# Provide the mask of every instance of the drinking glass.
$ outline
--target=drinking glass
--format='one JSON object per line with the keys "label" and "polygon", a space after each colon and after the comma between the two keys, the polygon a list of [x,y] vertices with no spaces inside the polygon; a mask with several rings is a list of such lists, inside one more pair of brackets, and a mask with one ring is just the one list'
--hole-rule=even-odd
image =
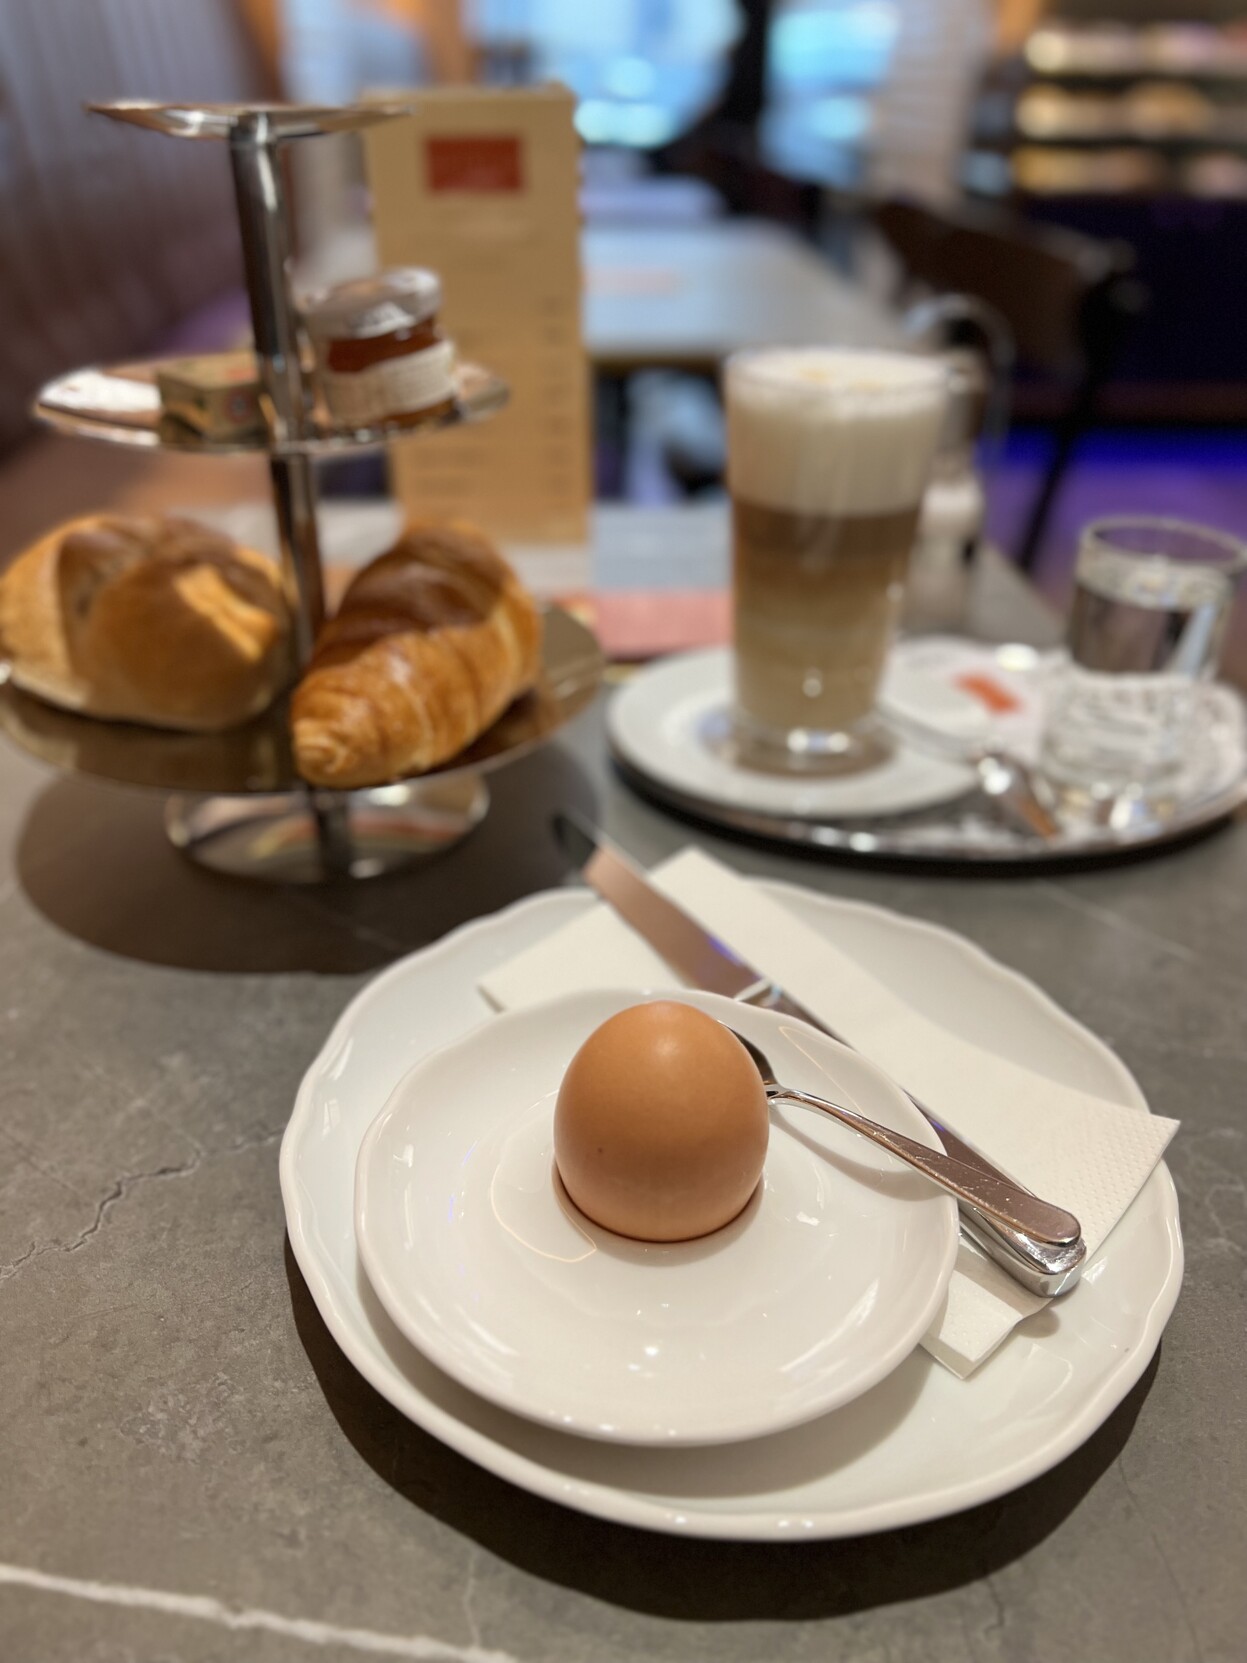
{"label": "drinking glass", "polygon": [[1068,661],[1054,674],[1040,761],[1047,776],[1097,798],[1168,785],[1179,770],[1192,736],[1200,685],[1213,678],[1235,581],[1247,566],[1247,545],[1228,534],[1176,519],[1124,515],[1097,520],[1084,529],[1077,558],[1075,594],[1067,632]]}
{"label": "drinking glass", "polygon": [[739,760],[757,766],[836,773],[856,771],[881,759],[889,748],[871,714],[900,604],[917,519],[934,458],[945,406],[947,370],[940,361],[909,354],[822,349],[775,350],[736,354],[725,366],[729,481],[733,522],[735,725]]}

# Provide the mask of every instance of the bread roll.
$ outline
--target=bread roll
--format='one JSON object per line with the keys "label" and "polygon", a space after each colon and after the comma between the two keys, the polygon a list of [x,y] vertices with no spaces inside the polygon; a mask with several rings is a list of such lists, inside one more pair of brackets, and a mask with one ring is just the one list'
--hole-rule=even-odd
{"label": "bread roll", "polygon": [[363,788],[427,770],[455,756],[491,725],[513,699],[533,685],[540,665],[541,625],[537,608],[510,568],[482,534],[466,524],[410,526],[394,548],[363,569],[348,587],[337,615],[325,628],[292,702],[293,749],[299,773],[312,784],[335,788]]}
{"label": "bread roll", "polygon": [[289,681],[291,664],[289,615],[278,572],[269,560],[189,520],[96,515],[63,524],[20,555],[0,579],[0,640],[16,685],[54,704],[94,716],[127,719],[180,730],[213,731],[239,724],[264,709]]}

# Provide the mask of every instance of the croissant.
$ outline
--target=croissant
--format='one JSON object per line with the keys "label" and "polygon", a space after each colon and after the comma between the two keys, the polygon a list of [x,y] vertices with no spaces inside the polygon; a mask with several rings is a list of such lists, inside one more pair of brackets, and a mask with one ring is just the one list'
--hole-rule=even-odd
{"label": "croissant", "polygon": [[366,787],[429,770],[460,752],[491,724],[514,699],[533,685],[540,666],[541,622],[536,606],[506,562],[478,530],[459,523],[410,525],[395,546],[358,573],[346,591],[337,615],[323,630],[291,706],[292,741],[297,770],[311,784],[340,789]]}
{"label": "croissant", "polygon": [[59,526],[23,552],[0,578],[0,639],[16,685],[56,705],[99,717],[127,719],[175,729],[210,732],[240,723],[264,709],[287,684],[292,669],[289,615],[279,575],[271,561],[208,528],[180,518],[92,515]]}

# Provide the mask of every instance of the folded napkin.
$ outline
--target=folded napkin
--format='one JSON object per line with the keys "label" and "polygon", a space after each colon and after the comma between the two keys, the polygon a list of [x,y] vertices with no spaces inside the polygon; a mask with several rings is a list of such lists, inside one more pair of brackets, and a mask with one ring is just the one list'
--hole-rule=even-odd
{"label": "folded napkin", "polygon": [[[692,847],[651,872],[652,880],[742,958],[772,978],[1006,1171],[1037,1193],[1077,1213],[1091,1253],[1102,1243],[1153,1170],[1179,1123],[1119,1106],[1054,1081],[958,1037],[922,1015],[762,890]],[[602,904],[480,979],[479,988],[497,1008],[517,1008],[590,987],[679,988],[679,978],[610,908]],[[997,1348],[1017,1323],[1049,1302],[1030,1294],[963,1237],[944,1310],[922,1342],[931,1355],[961,1377],[967,1376]]]}

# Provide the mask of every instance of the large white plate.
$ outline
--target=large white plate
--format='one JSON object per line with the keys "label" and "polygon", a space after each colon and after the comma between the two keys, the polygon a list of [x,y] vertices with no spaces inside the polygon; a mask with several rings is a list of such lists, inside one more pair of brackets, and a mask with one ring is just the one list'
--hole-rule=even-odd
{"label": "large white plate", "polygon": [[[763,1180],[738,1218],[707,1237],[668,1243],[630,1241],[591,1222],[562,1191],[554,1170],[553,1108],[568,1062],[597,1026],[645,997],[628,990],[585,991],[493,1019],[415,1065],[402,1079],[364,1138],[356,1168],[356,1237],[366,1272],[385,1309],[406,1336],[453,1377],[496,1403],[556,1429],[614,1441],[673,1446],[729,1442],[775,1432],[842,1406],[882,1379],[917,1345],[940,1309],[958,1245],[957,1205],[909,1167],[828,1117],[793,1105],[773,1111]],[[784,1084],[844,1103],[930,1147],[940,1147],[932,1126],[885,1075],[854,1052],[777,1012],[747,1008],[717,995],[690,992],[677,996],[760,1045]]]}
{"label": "large white plate", "polygon": [[[727,735],[732,696],[731,650],[718,648],[669,656],[639,672],[613,698],[608,708],[608,734],[621,761],[660,785],[724,808],[814,820],[910,812],[961,797],[975,787],[977,776],[968,764],[918,750],[898,740],[892,754],[877,766],[842,778],[775,774],[740,767],[732,758]],[[885,675],[881,701],[969,743],[979,738],[989,726],[981,704],[944,681],[909,670],[902,653],[892,655]]]}
{"label": "large white plate", "polygon": [[[841,1410],[772,1437],[706,1449],[642,1450],[563,1435],[502,1411],[451,1380],[404,1339],[375,1298],[359,1263],[354,1236],[353,1166],[366,1129],[398,1080],[420,1058],[490,1014],[475,980],[595,904],[586,892],[545,893],[470,926],[388,969],[352,1001],[303,1081],[281,1148],[281,1181],[292,1247],[316,1304],[335,1339],[369,1382],[412,1420],[475,1462],[535,1493],[608,1519],[689,1535],[752,1539],[843,1536],[915,1523],[988,1500],[1049,1469],[1095,1431],[1142,1374],[1177,1298],[1183,1265],[1176,1196],[1166,1168],[1159,1166],[1072,1293],[1023,1324],[970,1380],[961,1382],[918,1350],[873,1390]],[[765,891],[892,984],[914,1007],[988,1049],[1000,1046],[1036,1072],[1146,1112],[1142,1094],[1114,1054],[1028,983],[949,933],[885,911],[767,882]]]}

